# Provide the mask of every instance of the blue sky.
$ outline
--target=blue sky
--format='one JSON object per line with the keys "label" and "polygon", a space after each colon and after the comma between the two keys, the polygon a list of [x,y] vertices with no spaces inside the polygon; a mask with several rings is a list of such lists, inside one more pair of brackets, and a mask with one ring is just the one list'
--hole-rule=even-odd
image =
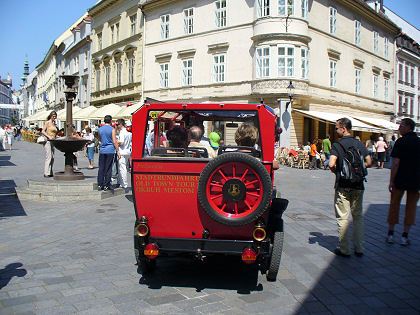
{"label": "blue sky", "polygon": [[[58,37],[91,7],[98,1],[95,0],[0,0],[0,44],[0,76],[6,80],[8,72],[12,75],[13,83],[13,89],[19,90],[21,82],[20,78],[23,73],[24,62],[27,56],[31,73],[39,63],[41,63],[54,40]],[[383,4],[420,30],[420,23],[418,15],[420,11],[420,0],[385,0]]]}

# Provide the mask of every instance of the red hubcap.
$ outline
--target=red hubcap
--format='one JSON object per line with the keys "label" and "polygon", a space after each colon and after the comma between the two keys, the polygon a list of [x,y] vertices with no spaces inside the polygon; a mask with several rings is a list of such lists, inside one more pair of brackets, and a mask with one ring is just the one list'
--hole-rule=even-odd
{"label": "red hubcap", "polygon": [[[263,193],[263,188],[261,179],[255,171],[246,164],[238,162],[231,162],[222,165],[214,170],[210,176],[206,186],[206,191],[209,203],[216,212],[226,217],[235,218],[240,218],[249,215],[257,208],[261,201]],[[246,191],[241,191],[244,187]]]}

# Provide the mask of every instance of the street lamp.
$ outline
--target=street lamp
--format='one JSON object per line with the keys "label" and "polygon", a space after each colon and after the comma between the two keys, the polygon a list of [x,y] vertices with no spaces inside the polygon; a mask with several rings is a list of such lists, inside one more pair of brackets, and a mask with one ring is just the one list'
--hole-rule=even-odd
{"label": "street lamp", "polygon": [[293,97],[294,95],[294,91],[295,87],[293,85],[291,80],[290,79],[290,83],[288,87],[287,87],[289,99],[290,99],[290,102],[286,104],[286,111],[288,108],[289,104],[293,103],[292,102]]}

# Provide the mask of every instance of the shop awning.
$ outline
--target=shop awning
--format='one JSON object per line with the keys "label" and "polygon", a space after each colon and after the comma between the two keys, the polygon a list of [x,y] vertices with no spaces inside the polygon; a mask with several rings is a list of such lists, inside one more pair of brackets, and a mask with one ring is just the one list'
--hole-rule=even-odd
{"label": "shop awning", "polygon": [[93,120],[103,120],[105,115],[111,115],[114,119],[114,117],[121,109],[121,107],[115,104],[109,104],[100,108],[96,111],[92,112],[93,113],[88,116],[88,119]]}
{"label": "shop awning", "polygon": [[370,132],[374,133],[389,132],[389,130],[382,128],[378,128],[367,124],[355,118],[348,115],[315,111],[307,111],[303,110],[293,109],[293,111],[297,113],[306,117],[321,121],[332,124],[335,124],[338,119],[345,117],[351,120],[352,124],[352,130],[357,131]]}
{"label": "shop awning", "polygon": [[51,111],[49,110],[41,110],[39,111],[38,111],[34,114],[33,115],[26,118],[23,120],[30,121],[46,121],[48,116]]}
{"label": "shop awning", "polygon": [[[66,121],[66,117],[67,111],[66,113],[66,108],[65,108],[58,111],[57,112],[57,120],[62,121]],[[81,108],[77,106],[73,106],[72,110],[73,118],[74,121],[74,117],[75,113],[76,113],[81,110]]]}
{"label": "shop awning", "polygon": [[397,131],[399,129],[399,125],[395,123],[382,119],[373,118],[367,117],[355,116],[351,116],[363,122],[376,126],[380,128],[385,128],[391,130]]}
{"label": "shop awning", "polygon": [[78,111],[73,115],[73,119],[76,120],[82,120],[86,121],[90,120],[89,116],[96,111],[100,109],[99,108],[94,106],[90,106],[83,108]]}
{"label": "shop awning", "polygon": [[131,119],[132,113],[133,113],[139,109],[142,105],[142,103],[138,103],[133,105],[121,108],[121,110],[112,118],[118,118]]}

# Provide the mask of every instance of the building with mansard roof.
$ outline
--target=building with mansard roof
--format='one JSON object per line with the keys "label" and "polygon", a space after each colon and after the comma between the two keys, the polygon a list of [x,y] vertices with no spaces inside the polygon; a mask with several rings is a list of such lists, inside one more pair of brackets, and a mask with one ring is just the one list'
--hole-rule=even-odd
{"label": "building with mansard roof", "polygon": [[[356,116],[364,121],[354,119],[354,134],[365,140],[373,133],[386,131],[384,126],[390,121],[394,110],[395,62],[395,39],[401,30],[379,9],[375,10],[360,0],[313,0],[289,0],[285,1],[263,0],[248,1],[240,0],[200,0],[193,2],[182,0],[149,0],[141,3],[145,18],[144,57],[144,96],[165,101],[198,102],[262,102],[278,110],[282,123],[281,146],[294,147],[297,143],[322,139],[328,134],[334,135],[335,120],[343,115]],[[294,88],[293,103],[289,105],[288,88],[291,81]],[[372,125],[372,119],[383,124]]]}

